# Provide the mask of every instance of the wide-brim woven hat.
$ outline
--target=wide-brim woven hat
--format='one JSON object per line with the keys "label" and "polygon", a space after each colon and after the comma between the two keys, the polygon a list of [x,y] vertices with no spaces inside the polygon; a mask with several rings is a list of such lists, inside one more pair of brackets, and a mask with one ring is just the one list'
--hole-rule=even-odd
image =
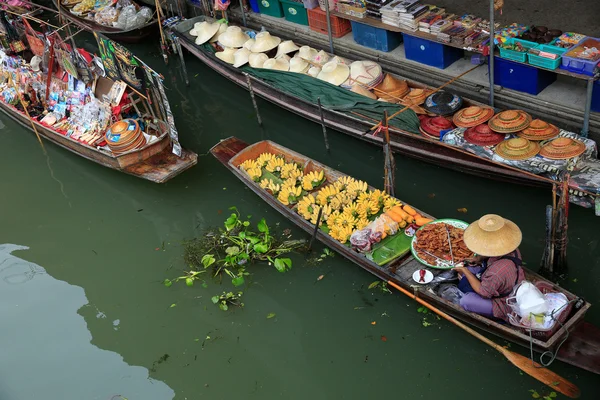
{"label": "wide-brim woven hat", "polygon": [[317,78],[317,77],[321,71],[321,68],[316,66],[312,66],[308,69],[307,74],[315,78]]}
{"label": "wide-brim woven hat", "polygon": [[215,55],[216,57],[225,62],[232,65],[236,62],[235,61],[234,55],[237,50],[237,49],[225,47],[222,52],[216,52]]}
{"label": "wide-brim woven hat", "polygon": [[478,255],[489,257],[496,257],[505,255],[510,253],[517,249],[521,243],[522,239],[522,233],[518,226],[513,222],[498,215],[492,214],[487,214],[469,225],[464,232],[463,240],[467,248]]}
{"label": "wide-brim woven hat", "polygon": [[532,120],[531,116],[522,110],[506,110],[497,114],[488,121],[488,124],[493,131],[501,133],[512,133],[520,131],[528,127]]}
{"label": "wide-brim woven hat", "polygon": [[255,38],[255,42],[252,46],[250,50],[254,53],[260,53],[267,52],[273,49],[278,46],[281,42],[281,38],[272,36],[269,32],[265,31],[257,34]]}
{"label": "wide-brim woven hat", "polygon": [[218,41],[218,37],[223,33],[225,32],[227,28],[227,24],[225,23],[221,23],[215,22],[215,24],[217,24],[219,29],[218,30],[210,39],[209,42],[211,43],[215,43]]}
{"label": "wide-brim woven hat", "polygon": [[342,87],[350,88],[356,84],[359,84],[365,87],[370,88],[379,85],[384,78],[382,69],[380,65],[371,61],[355,61],[350,64],[350,74],[348,80],[342,84]]}
{"label": "wide-brim woven hat", "polygon": [[543,146],[540,151],[541,156],[549,159],[560,160],[572,158],[580,155],[585,152],[586,148],[585,144],[583,142],[569,138],[564,137],[560,137],[551,141]]}
{"label": "wide-brim woven hat", "polygon": [[434,138],[439,139],[441,131],[455,128],[452,122],[446,118],[439,116],[434,117],[430,117],[422,119],[420,126],[420,132],[426,136]]}
{"label": "wide-brim woven hat", "polygon": [[247,49],[242,47],[242,48],[236,50],[234,54],[234,61],[233,65],[236,69],[244,65],[249,62],[249,56],[254,53],[252,53]]}
{"label": "wide-brim woven hat", "polygon": [[282,41],[278,46],[277,52],[274,58],[278,58],[283,55],[286,54],[292,53],[299,50],[301,48],[295,44],[292,40],[285,40],[287,41]]}
{"label": "wide-brim woven hat", "polygon": [[559,135],[559,130],[556,126],[539,119],[535,119],[531,121],[528,127],[517,133],[518,136],[525,138],[529,140],[540,141],[547,140],[555,137]]}
{"label": "wide-brim woven hat", "polygon": [[336,86],[341,85],[348,77],[350,73],[350,69],[347,65],[338,63],[333,61],[327,63],[322,67],[321,71],[316,78],[325,81]]}
{"label": "wide-brim woven hat", "polygon": [[481,124],[486,122],[494,116],[494,110],[490,107],[471,106],[462,109],[456,112],[453,117],[453,121],[456,126],[466,128],[474,127]]}
{"label": "wide-brim woven hat", "polygon": [[475,127],[468,128],[464,133],[464,139],[469,143],[481,146],[493,146],[501,142],[505,139],[505,134],[493,132],[485,122]]}
{"label": "wide-brim woven hat", "polygon": [[361,85],[359,84],[354,84],[350,90],[353,92],[369,98],[375,100],[377,100],[377,96],[367,89]]}
{"label": "wide-brim woven hat", "polygon": [[526,160],[538,154],[540,150],[540,144],[523,138],[513,138],[500,142],[495,148],[496,154],[506,160]]}
{"label": "wide-brim woven hat", "polygon": [[329,60],[332,61],[333,61],[350,66],[351,65],[351,61],[345,58],[338,56],[334,56]]}
{"label": "wide-brim woven hat", "polygon": [[263,53],[253,53],[249,55],[249,58],[248,62],[250,67],[255,68],[263,68],[264,63],[270,58],[265,54]]}
{"label": "wide-brim woven hat", "polygon": [[407,82],[404,80],[400,80],[395,78],[389,74],[386,74],[382,81],[374,88],[374,92],[378,97],[383,99],[389,102],[396,103],[411,91]]}
{"label": "wide-brim woven hat", "polygon": [[301,46],[297,55],[307,61],[312,62],[315,57],[316,57],[318,53],[317,50],[308,46]]}
{"label": "wide-brim woven hat", "polygon": [[219,30],[219,28],[224,24],[216,23],[210,23],[205,21],[195,24],[193,29],[190,31],[190,35],[196,36],[195,43],[197,45],[201,45],[205,43],[211,39]]}
{"label": "wide-brim woven hat", "polygon": [[271,58],[265,61],[262,67],[262,68],[267,69],[282,71],[289,71],[289,62],[285,57],[281,57],[276,59],[275,58]]}
{"label": "wide-brim woven hat", "polygon": [[255,39],[251,38],[250,39],[246,41],[243,45],[243,47],[251,51],[251,47],[254,45],[255,41]]}
{"label": "wide-brim woven hat", "polygon": [[409,106],[414,105],[418,106],[424,103],[426,98],[428,97],[430,92],[428,90],[419,88],[414,88],[409,93],[404,96],[400,102],[401,104]]}
{"label": "wide-brim woven hat", "polygon": [[311,61],[313,63],[321,66],[324,67],[324,65],[330,61],[331,61],[331,57],[328,53],[323,50],[320,50]]}
{"label": "wide-brim woven hat", "polygon": [[310,67],[310,65],[307,61],[296,55],[289,61],[290,66],[289,70],[290,72],[299,73],[306,73]]}
{"label": "wide-brim woven hat", "polygon": [[218,38],[218,41],[223,47],[238,48],[242,47],[250,38],[240,27],[236,26],[229,26],[224,33],[220,34]]}
{"label": "wide-brim woven hat", "polygon": [[453,114],[461,108],[462,104],[462,98],[456,95],[446,91],[441,90],[427,97],[423,106],[426,110],[434,114],[444,116]]}

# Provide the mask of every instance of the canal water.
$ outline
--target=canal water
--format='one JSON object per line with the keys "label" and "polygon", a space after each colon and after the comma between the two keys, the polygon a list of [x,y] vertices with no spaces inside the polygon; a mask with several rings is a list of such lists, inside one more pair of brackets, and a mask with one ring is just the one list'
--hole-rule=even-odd
{"label": "canal water", "polygon": [[[294,255],[292,271],[282,274],[265,265],[252,266],[253,277],[243,289],[245,308],[222,313],[209,298],[231,288],[211,281],[206,288],[176,284],[167,289],[161,281],[178,276],[184,268],[182,241],[202,234],[208,228],[222,224],[230,206],[282,229],[289,228],[296,239],[307,236],[259,199],[207,152],[219,140],[234,135],[250,143],[267,138],[379,187],[384,183],[381,149],[329,130],[330,153],[325,150],[320,126],[258,99],[264,130],[258,127],[249,94],[187,55],[191,86],[184,85],[175,58],[165,67],[154,43],[129,47],[164,76],[182,144],[200,155],[198,165],[164,185],[153,184],[101,167],[45,141],[46,156],[32,133],[0,115],[0,316],[3,322],[0,400],[64,399],[133,400],[200,399],[354,399],[384,396],[404,399],[475,398],[498,399],[529,399],[533,392],[548,396],[552,391],[515,368],[498,353],[447,322],[419,312],[416,303],[399,293],[388,294],[366,288],[376,278],[338,255],[316,263],[308,263],[305,256]],[[544,228],[544,207],[550,200],[550,192],[484,180],[397,156],[397,193],[400,198],[436,216],[472,221],[485,213],[498,213],[516,222],[524,232],[522,251],[529,268],[537,269],[542,252]],[[572,206],[570,218],[569,271],[560,284],[595,304],[600,303],[600,256],[598,222],[592,211]],[[556,361],[551,368],[580,387],[585,399],[596,399],[600,384],[597,376]],[[586,318],[600,325],[600,306],[594,305]],[[324,247],[317,245],[314,254],[319,255]],[[526,355],[526,349],[510,347]]]}

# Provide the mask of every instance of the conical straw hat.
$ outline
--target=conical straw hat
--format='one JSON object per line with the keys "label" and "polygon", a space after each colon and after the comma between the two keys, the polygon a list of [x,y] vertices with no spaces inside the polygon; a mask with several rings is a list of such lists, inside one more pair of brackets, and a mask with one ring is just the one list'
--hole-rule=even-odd
{"label": "conical straw hat", "polygon": [[425,89],[416,88],[412,90],[406,95],[398,102],[408,106],[415,105],[422,105],[429,94],[431,92]]}
{"label": "conical straw hat", "polygon": [[560,137],[551,141],[542,147],[540,152],[540,156],[550,159],[560,160],[572,158],[580,155],[585,152],[586,148],[585,144],[583,142],[569,138],[564,137]]}
{"label": "conical straw hat", "polygon": [[234,62],[233,67],[238,68],[248,63],[250,54],[253,54],[247,49],[242,47],[234,52]]}
{"label": "conical straw hat", "polygon": [[215,24],[217,24],[219,28],[217,32],[211,37],[209,41],[210,43],[214,43],[218,41],[218,37],[223,33],[225,32],[227,28],[227,24],[225,23],[221,23],[215,22]]}
{"label": "conical straw hat", "polygon": [[249,63],[250,67],[255,68],[263,68],[264,63],[269,59],[267,55],[263,53],[253,53],[249,55]]}
{"label": "conical straw hat", "polygon": [[338,63],[333,61],[327,63],[322,67],[321,71],[316,78],[328,82],[336,86],[338,86],[345,81],[348,77],[350,72],[348,66],[343,64]]}
{"label": "conical straw hat", "polygon": [[320,72],[321,72],[321,68],[320,67],[312,66],[308,69],[307,74],[315,78],[317,78]]}
{"label": "conical straw hat", "polygon": [[243,32],[241,28],[237,26],[228,26],[226,31],[218,36],[218,41],[223,47],[238,48],[242,47],[246,41],[247,41],[251,38],[247,34]]}
{"label": "conical straw hat", "polygon": [[289,62],[283,57],[281,57],[277,59],[271,58],[264,62],[263,67],[261,68],[268,69],[269,69],[281,71],[289,71]]}
{"label": "conical straw hat", "polygon": [[464,242],[468,249],[479,255],[487,257],[496,257],[505,255],[510,253],[517,249],[522,240],[522,235],[521,231],[517,225],[511,221],[494,214],[483,215],[478,221],[472,223],[466,228],[463,238]]}
{"label": "conical straw hat", "polygon": [[252,38],[248,40],[243,44],[243,47],[249,50],[251,50],[252,45],[255,43],[255,39],[252,39]]}
{"label": "conical straw hat", "polygon": [[481,146],[493,146],[501,142],[505,139],[505,134],[499,133],[492,131],[486,123],[483,123],[475,127],[471,127],[466,130],[463,135],[465,140],[470,143]]}
{"label": "conical straw hat", "polygon": [[295,44],[292,40],[286,40],[288,41],[284,41],[279,44],[275,58],[279,58],[281,56],[285,54],[288,54],[299,50],[300,47]]}
{"label": "conical straw hat", "polygon": [[423,106],[427,111],[435,114],[444,116],[453,114],[461,108],[462,104],[462,98],[452,93],[442,90],[441,90],[427,97]]}
{"label": "conical straw hat", "polygon": [[353,92],[369,98],[375,100],[377,99],[377,96],[362,86],[358,84],[354,84],[350,90]]}
{"label": "conical straw hat", "polygon": [[380,65],[371,61],[355,61],[350,64],[350,74],[347,82],[345,82],[342,86],[350,88],[357,83],[367,87],[372,87],[380,83],[383,78],[383,73]]}
{"label": "conical straw hat", "polygon": [[536,120],[532,120],[528,127],[517,133],[518,136],[531,140],[540,141],[550,139],[555,137],[559,135],[559,130],[556,126],[539,119],[534,119]]}
{"label": "conical straw hat", "polygon": [[223,51],[214,53],[216,54],[214,55],[221,60],[229,64],[234,64],[235,60],[234,58],[234,54],[237,50],[238,49],[228,48],[224,48]]}
{"label": "conical straw hat", "polygon": [[336,62],[350,66],[351,64],[351,62],[347,59],[339,56],[335,56],[331,58],[330,61],[336,61]]}
{"label": "conical straw hat", "polygon": [[291,59],[292,58],[288,55],[287,54],[283,54],[278,57],[273,57],[276,59],[283,59],[287,61],[289,64],[289,62]]}
{"label": "conical straw hat", "polygon": [[273,49],[278,46],[281,42],[281,38],[273,36],[271,36],[269,32],[265,31],[257,34],[255,39],[255,43],[252,46],[250,50],[254,53],[258,53],[267,52]]}
{"label": "conical straw hat", "polygon": [[379,97],[389,102],[396,103],[403,97],[410,92],[410,88],[405,80],[399,80],[395,78],[389,74],[388,73],[380,84],[375,87],[374,93]]}
{"label": "conical straw hat", "polygon": [[511,133],[520,131],[526,129],[529,125],[532,119],[530,115],[521,110],[507,110],[499,113],[489,120],[488,124],[492,130],[501,133]]}
{"label": "conical straw hat", "polygon": [[488,120],[492,118],[494,114],[494,110],[490,107],[471,106],[462,109],[455,113],[453,117],[453,120],[456,126],[466,128],[474,127],[488,121]]}
{"label": "conical straw hat", "polygon": [[313,59],[312,62],[319,65],[323,66],[331,60],[331,58],[328,53],[327,54],[324,50],[320,50]]}
{"label": "conical straw hat", "polygon": [[219,30],[219,29],[222,24],[216,23],[211,23],[205,21],[195,24],[193,29],[190,32],[191,35],[196,36],[195,43],[197,45],[201,45],[205,43],[215,35]]}
{"label": "conical straw hat", "polygon": [[523,138],[513,138],[500,142],[495,148],[496,154],[506,160],[526,160],[538,154],[540,150],[540,144]]}
{"label": "conical straw hat", "polygon": [[312,48],[308,46],[301,46],[299,50],[298,56],[306,60],[307,61],[312,62],[317,55],[318,54],[317,50]]}
{"label": "conical straw hat", "polygon": [[301,73],[306,73],[310,67],[309,63],[300,57],[296,55],[290,61],[290,72]]}

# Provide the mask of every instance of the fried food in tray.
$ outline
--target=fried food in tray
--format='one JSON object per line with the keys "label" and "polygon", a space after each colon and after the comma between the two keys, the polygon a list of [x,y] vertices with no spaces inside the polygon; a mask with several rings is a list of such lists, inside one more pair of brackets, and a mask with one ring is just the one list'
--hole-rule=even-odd
{"label": "fried food in tray", "polygon": [[[416,232],[417,240],[414,247],[421,259],[431,265],[436,265],[438,261],[435,257],[452,263],[452,254],[456,264],[473,255],[473,254],[466,246],[463,240],[464,230],[442,222],[443,223],[432,223],[425,226]],[[451,253],[448,239],[448,232],[450,237],[450,242],[452,246],[452,251]]]}

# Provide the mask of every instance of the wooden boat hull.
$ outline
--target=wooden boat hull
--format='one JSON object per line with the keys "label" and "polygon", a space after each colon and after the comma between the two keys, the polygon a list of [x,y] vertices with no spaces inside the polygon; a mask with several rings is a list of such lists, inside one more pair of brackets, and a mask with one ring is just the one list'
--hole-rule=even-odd
{"label": "wooden boat hull", "polygon": [[[408,290],[461,321],[490,332],[510,341],[529,347],[530,343],[529,336],[507,326],[476,314],[464,311],[461,307],[444,300],[422,286],[415,288],[411,286],[413,272],[423,267],[413,257],[407,256],[382,267],[368,260],[363,256],[319,230],[316,237],[327,246],[335,250],[364,269],[385,281],[391,281]],[[231,137],[222,141],[211,149],[212,154],[261,198],[305,231],[312,234],[315,226],[281,203],[251,180],[236,165],[245,160],[239,155],[252,151],[253,146],[270,146],[292,158],[303,157],[298,154],[268,141],[263,141],[251,146],[236,138]],[[588,328],[588,332],[570,336],[570,347],[564,346],[558,356],[561,360],[586,369],[600,374],[600,358],[597,345],[598,339],[593,340],[588,337],[589,332],[594,333],[593,329]],[[572,331],[581,323],[590,304],[584,301],[579,308],[575,310],[563,326],[545,342],[534,338],[531,342],[535,350],[542,352],[556,349],[568,331]],[[589,357],[585,362],[577,359],[590,339],[593,349],[587,348],[583,354]],[[535,273],[526,270],[527,278],[534,281],[540,280],[548,281]],[[573,300],[576,296],[553,284],[554,290],[559,290]],[[326,174],[343,175],[337,171],[327,169]]]}
{"label": "wooden boat hull", "polygon": [[[197,160],[197,154],[183,149],[182,158],[172,155],[170,137],[165,131],[157,141],[141,149],[128,152],[116,157],[97,150],[89,146],[84,145],[70,138],[57,133],[45,126],[34,121],[38,133],[42,137],[80,156],[107,167],[158,183],[163,183],[196,164]],[[9,105],[0,101],[0,109],[13,120],[29,130],[33,130],[30,119]]]}
{"label": "wooden boat hull", "polygon": [[72,22],[91,32],[99,33],[117,42],[132,43],[138,43],[152,34],[157,30],[157,25],[158,21],[154,19],[141,27],[126,31],[102,25],[73,14],[65,7],[60,4],[60,0],[53,0],[55,7],[59,10],[61,15],[65,17]]}
{"label": "wooden boat hull", "polygon": [[[392,137],[392,147],[395,152],[430,163],[458,171],[486,178],[519,184],[534,186],[551,187],[552,183],[550,179],[538,176],[506,165],[482,158],[461,149],[418,135],[396,129],[390,127],[390,133]],[[262,98],[303,117],[317,123],[321,122],[320,110],[317,105],[295,97],[279,90],[258,79],[251,77],[253,92]],[[323,118],[326,126],[360,139],[379,145],[384,145],[381,137],[366,134],[374,123],[355,118],[343,113],[323,108]],[[248,89],[246,77],[242,71],[201,50],[184,33],[175,31],[180,38],[181,45],[212,69],[243,88]],[[411,84],[415,86],[424,86]]]}

